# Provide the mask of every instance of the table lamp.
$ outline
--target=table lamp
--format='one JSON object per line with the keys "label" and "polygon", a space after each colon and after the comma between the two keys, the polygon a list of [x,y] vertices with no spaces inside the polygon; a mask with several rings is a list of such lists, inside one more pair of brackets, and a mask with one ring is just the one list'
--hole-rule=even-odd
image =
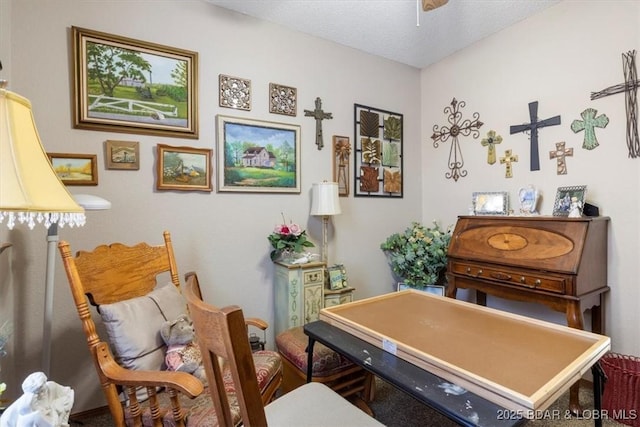
{"label": "table lamp", "polygon": [[50,365],[51,329],[51,317],[52,313],[55,257],[58,226],[83,226],[85,222],[84,210],[72,197],[58,177],[51,164],[41,143],[33,115],[31,104],[26,98],[5,89],[7,81],[0,81],[0,224],[6,220],[6,226],[11,230],[16,224],[25,225],[32,229],[40,222],[48,229],[47,266],[45,284],[45,303],[43,341],[43,370],[48,376]]}
{"label": "table lamp", "polygon": [[312,202],[310,215],[315,216],[322,216],[323,223],[322,262],[328,263],[327,237],[329,216],[340,214],[341,210],[339,202],[339,198],[338,183],[323,181],[324,182],[312,184]]}

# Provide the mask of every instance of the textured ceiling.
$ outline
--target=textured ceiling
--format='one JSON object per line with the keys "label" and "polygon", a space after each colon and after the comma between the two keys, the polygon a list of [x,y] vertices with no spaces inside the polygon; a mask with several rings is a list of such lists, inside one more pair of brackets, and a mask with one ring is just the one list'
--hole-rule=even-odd
{"label": "textured ceiling", "polygon": [[379,56],[420,68],[426,67],[446,57],[455,52],[559,2],[561,0],[451,0],[440,8],[424,13],[415,0],[205,0],[213,4],[274,23]]}

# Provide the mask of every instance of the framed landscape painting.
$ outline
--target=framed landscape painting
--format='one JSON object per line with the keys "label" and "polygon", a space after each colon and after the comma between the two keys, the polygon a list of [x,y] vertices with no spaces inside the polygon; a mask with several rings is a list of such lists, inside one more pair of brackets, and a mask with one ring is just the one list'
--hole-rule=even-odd
{"label": "framed landscape painting", "polygon": [[212,191],[212,183],[211,179],[212,173],[211,165],[212,151],[211,149],[185,147],[174,147],[162,144],[157,145],[157,190],[164,190],[197,191]]}
{"label": "framed landscape painting", "polygon": [[58,153],[46,153],[57,175],[65,185],[98,185],[97,156],[93,154],[80,154]]}
{"label": "framed landscape painting", "polygon": [[135,141],[123,141],[107,140],[105,143],[105,156],[107,169],[134,170],[138,170],[140,166],[139,142]]}
{"label": "framed landscape painting", "polygon": [[85,129],[157,135],[187,138],[198,138],[197,81],[198,53],[190,51],[76,27],[72,27],[74,70],[74,127]]}
{"label": "framed landscape painting", "polygon": [[218,192],[245,192],[300,193],[300,125],[295,125],[217,115],[217,132]]}

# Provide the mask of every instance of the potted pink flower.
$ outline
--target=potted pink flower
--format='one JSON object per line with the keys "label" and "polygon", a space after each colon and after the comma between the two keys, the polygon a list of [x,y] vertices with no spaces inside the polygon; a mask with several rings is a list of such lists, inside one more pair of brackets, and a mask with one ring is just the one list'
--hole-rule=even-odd
{"label": "potted pink flower", "polygon": [[291,255],[303,253],[305,248],[314,247],[315,245],[307,239],[306,231],[301,228],[298,224],[291,222],[287,225],[283,220],[282,224],[276,225],[273,231],[268,237],[268,239],[272,246],[272,250],[270,254],[271,261],[274,261],[284,255]]}

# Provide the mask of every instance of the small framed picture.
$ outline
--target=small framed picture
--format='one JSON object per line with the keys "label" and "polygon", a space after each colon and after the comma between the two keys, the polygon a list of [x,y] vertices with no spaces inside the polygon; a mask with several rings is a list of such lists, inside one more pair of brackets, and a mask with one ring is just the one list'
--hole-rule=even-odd
{"label": "small framed picture", "polygon": [[54,170],[58,176],[65,185],[98,185],[97,158],[96,154],[79,154],[57,153],[47,153]]}
{"label": "small framed picture", "polygon": [[572,203],[580,206],[584,206],[586,190],[586,184],[581,186],[577,186],[559,187],[557,190],[553,211],[553,216],[568,216],[572,206]]}
{"label": "small framed picture", "polygon": [[509,202],[507,192],[473,192],[473,211],[475,215],[507,215]]}
{"label": "small framed picture", "polygon": [[212,169],[211,164],[212,150],[208,149],[185,147],[174,147],[162,144],[158,144],[157,149],[157,190],[205,191],[212,191]]}
{"label": "small framed picture", "polygon": [[328,267],[329,282],[329,286],[331,290],[337,290],[342,289],[348,287],[348,284],[345,266],[341,264],[337,264],[332,266]]}
{"label": "small framed picture", "polygon": [[133,141],[123,141],[107,140],[105,143],[105,156],[107,169],[124,170],[139,170],[140,165],[139,160],[139,142]]}
{"label": "small framed picture", "polygon": [[333,180],[338,183],[338,193],[340,197],[347,197],[349,194],[349,180],[350,174],[349,169],[351,148],[350,137],[334,135],[333,138]]}

